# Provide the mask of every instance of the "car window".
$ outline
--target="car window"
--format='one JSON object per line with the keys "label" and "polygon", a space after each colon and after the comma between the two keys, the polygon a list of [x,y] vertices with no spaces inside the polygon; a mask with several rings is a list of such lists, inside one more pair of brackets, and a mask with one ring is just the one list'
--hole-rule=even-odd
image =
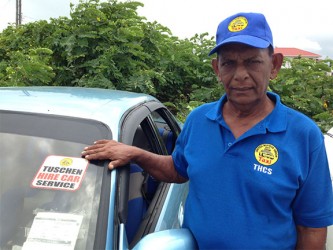
{"label": "car window", "polygon": [[152,112],[151,116],[154,123],[157,129],[159,135],[167,152],[168,155],[172,154],[173,150],[174,149],[176,140],[180,132],[180,130],[178,124],[176,124],[176,121],[171,119],[170,114],[164,109],[160,109],[153,112]]}
{"label": "car window", "polygon": [[[103,176],[107,174],[102,162],[95,162],[89,163],[80,157],[82,149],[93,141],[98,139],[111,137],[111,133],[107,127],[95,121],[65,117],[28,114],[29,113],[2,112],[0,117],[1,121],[0,136],[1,159],[0,170],[0,249],[19,249],[24,246],[30,249],[35,249],[44,244],[46,250],[51,247],[72,247],[76,249],[94,249],[98,220],[107,220],[107,218],[98,218],[98,211],[101,206],[100,196],[107,181]],[[18,124],[25,124],[25,126],[15,126]]]}
{"label": "car window", "polygon": [[145,118],[136,129],[132,145],[136,146],[154,153],[161,154],[166,154],[170,155],[174,149],[176,140],[179,134],[180,130],[178,126],[174,121],[170,120],[166,114],[164,109],[160,109],[150,113],[150,115]]}
{"label": "car window", "polygon": [[[129,196],[128,207],[128,214],[126,226],[127,238],[132,247],[133,245],[145,235],[154,231],[155,231],[155,227],[170,185],[166,183],[161,183],[148,174],[144,172],[142,168],[136,164],[132,163],[130,167]],[[159,109],[152,112],[141,121],[135,132],[132,144],[133,145],[158,154],[171,154],[173,150],[177,136],[179,132],[179,127],[167,115],[165,109]]]}

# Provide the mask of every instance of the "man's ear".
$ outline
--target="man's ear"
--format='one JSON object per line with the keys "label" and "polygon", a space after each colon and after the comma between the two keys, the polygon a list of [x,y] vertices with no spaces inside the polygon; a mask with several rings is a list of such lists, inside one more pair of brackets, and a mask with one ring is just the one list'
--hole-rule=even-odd
{"label": "man's ear", "polygon": [[273,66],[271,72],[270,79],[275,79],[277,77],[278,73],[280,70],[282,66],[283,60],[283,54],[281,53],[276,53],[272,55],[273,59],[272,57],[273,62],[272,60]]}
{"label": "man's ear", "polygon": [[217,58],[213,58],[211,62],[212,66],[213,69],[215,73],[218,78],[219,81],[221,81],[219,74],[218,60]]}

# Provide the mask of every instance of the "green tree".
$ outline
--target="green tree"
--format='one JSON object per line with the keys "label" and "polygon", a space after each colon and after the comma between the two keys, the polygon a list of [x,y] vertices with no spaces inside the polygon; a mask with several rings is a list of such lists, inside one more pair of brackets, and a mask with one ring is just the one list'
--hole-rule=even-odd
{"label": "green tree", "polygon": [[277,79],[273,80],[270,86],[272,90],[280,95],[283,102],[287,105],[305,114],[317,122],[324,132],[333,126],[333,78],[331,74],[333,61],[328,59],[327,60],[317,61],[305,58],[297,58],[295,59],[285,59],[284,63],[289,66],[281,69]]}
{"label": "green tree", "polygon": [[31,49],[25,54],[20,51],[15,51],[8,53],[9,59],[9,63],[4,65],[6,72],[1,81],[3,86],[31,86],[46,85],[51,82],[51,81],[55,75],[53,71],[52,67],[48,66],[51,58],[52,52],[51,50],[44,48],[39,48],[35,49]]}
{"label": "green tree", "polygon": [[[208,55],[209,51],[215,44],[214,37],[209,37],[207,33],[194,35],[191,39],[180,39],[172,34],[168,28],[156,22],[150,22],[137,14],[137,8],[144,5],[139,2],[118,2],[114,0],[103,1],[95,0],[82,1],[78,5],[70,5],[71,9],[70,18],[64,17],[54,18],[49,21],[41,21],[29,23],[18,27],[10,26],[0,33],[0,86],[21,86],[42,85],[96,87],[141,92],[153,95],[163,102],[183,121],[191,110],[201,104],[219,99],[224,92],[223,87],[219,84],[211,67],[211,59]],[[332,60],[318,62],[300,58],[289,62],[291,67],[282,69],[278,78],[272,82],[271,89],[281,95],[283,102],[313,118],[324,131],[333,126],[332,121],[333,96],[332,76],[328,76],[326,72],[331,72]]]}

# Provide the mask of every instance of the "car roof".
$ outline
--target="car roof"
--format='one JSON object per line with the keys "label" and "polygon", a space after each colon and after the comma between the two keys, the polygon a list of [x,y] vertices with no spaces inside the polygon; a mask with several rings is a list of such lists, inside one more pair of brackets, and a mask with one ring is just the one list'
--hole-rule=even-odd
{"label": "car roof", "polygon": [[152,101],[157,101],[157,99],[149,95],[117,90],[91,88],[71,87],[0,87],[0,110],[6,110],[58,115],[97,120],[106,124],[112,129],[117,129],[120,119],[127,111],[140,104]]}

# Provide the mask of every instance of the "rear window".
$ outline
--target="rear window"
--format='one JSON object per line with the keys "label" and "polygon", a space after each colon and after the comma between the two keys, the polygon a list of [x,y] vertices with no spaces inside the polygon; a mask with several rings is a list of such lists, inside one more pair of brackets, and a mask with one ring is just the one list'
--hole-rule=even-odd
{"label": "rear window", "polygon": [[81,152],[85,146],[98,139],[111,138],[111,133],[108,127],[96,121],[57,116],[52,116],[10,112],[0,112],[0,119],[1,123],[0,130],[0,146],[1,150],[0,177],[0,249],[38,249],[94,249],[98,220],[107,220],[107,218],[98,218],[98,212],[100,208],[100,195],[110,178],[103,178],[107,170],[103,166],[103,162],[88,163],[85,159],[80,158]]}

